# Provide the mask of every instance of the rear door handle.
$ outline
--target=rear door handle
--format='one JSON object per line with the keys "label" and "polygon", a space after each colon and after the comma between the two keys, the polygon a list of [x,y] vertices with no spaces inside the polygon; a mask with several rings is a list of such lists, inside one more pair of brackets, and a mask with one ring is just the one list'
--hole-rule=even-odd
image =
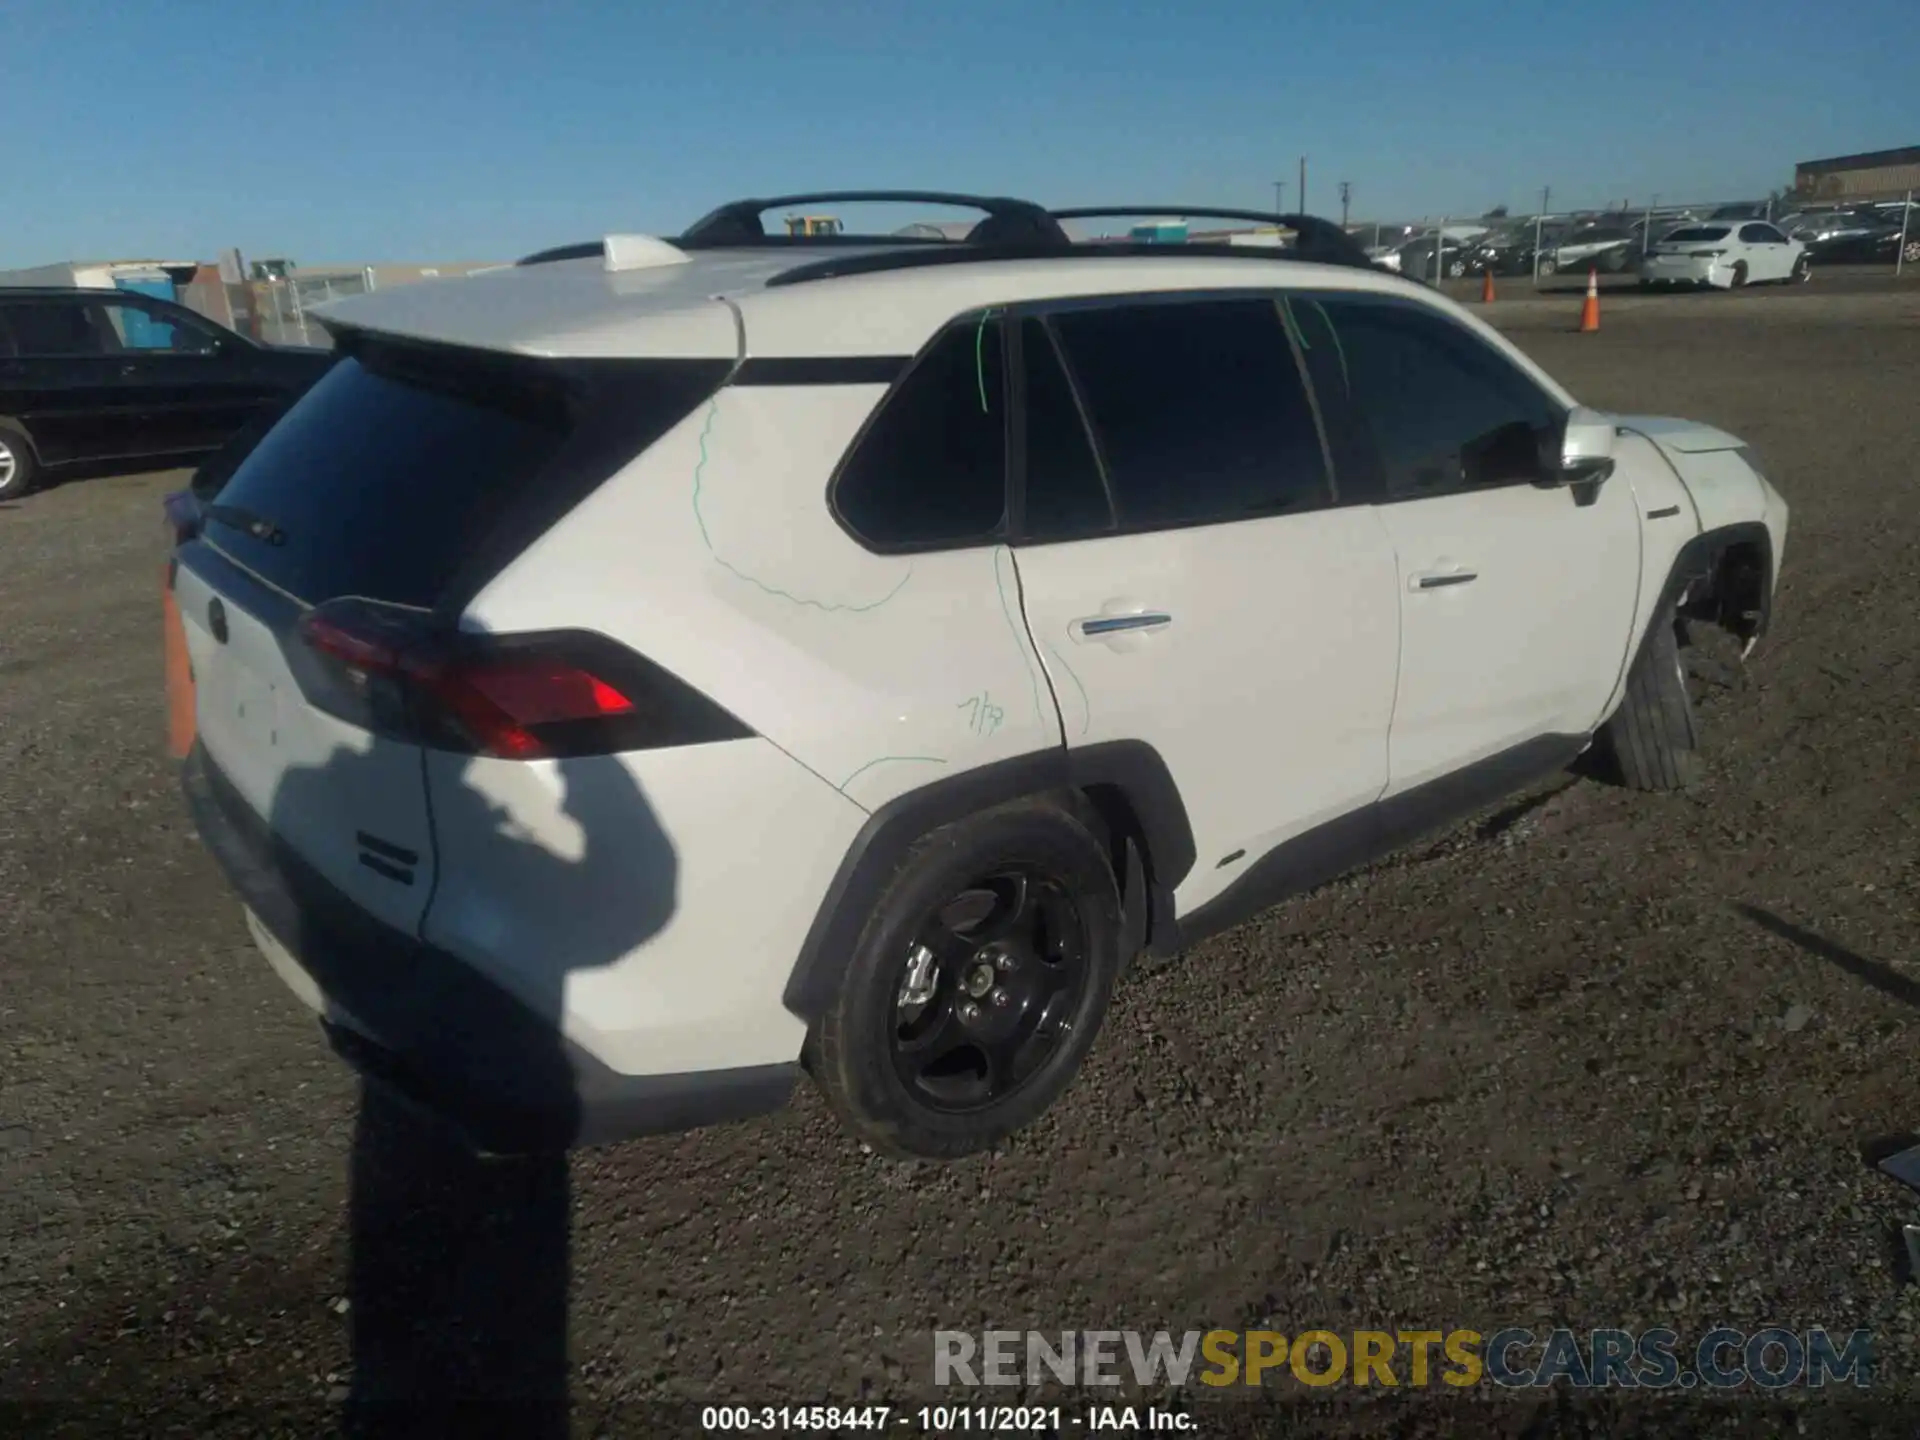
{"label": "rear door handle", "polygon": [[1088,638],[1097,638],[1108,635],[1164,628],[1172,623],[1172,617],[1166,612],[1145,611],[1131,614],[1093,616],[1074,621],[1074,628],[1081,635]]}
{"label": "rear door handle", "polygon": [[1425,591],[1470,583],[1477,579],[1477,573],[1462,569],[1419,572],[1412,577],[1412,589]]}

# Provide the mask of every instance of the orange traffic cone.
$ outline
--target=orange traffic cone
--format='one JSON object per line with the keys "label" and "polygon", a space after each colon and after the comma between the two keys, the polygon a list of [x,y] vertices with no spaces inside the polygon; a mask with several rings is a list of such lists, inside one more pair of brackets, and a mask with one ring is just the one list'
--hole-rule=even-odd
{"label": "orange traffic cone", "polygon": [[1490,304],[1494,302],[1495,296],[1495,289],[1493,276],[1490,269],[1483,273],[1483,282],[1481,300],[1483,304]]}
{"label": "orange traffic cone", "polygon": [[1597,332],[1599,328],[1599,302],[1597,284],[1597,268],[1590,268],[1589,282],[1580,317],[1579,333]]}

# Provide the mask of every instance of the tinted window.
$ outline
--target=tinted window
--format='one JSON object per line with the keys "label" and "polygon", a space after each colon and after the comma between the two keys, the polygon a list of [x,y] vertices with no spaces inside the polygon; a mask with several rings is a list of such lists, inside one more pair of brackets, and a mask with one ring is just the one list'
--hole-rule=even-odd
{"label": "tinted window", "polygon": [[95,327],[87,306],[79,302],[45,301],[6,306],[8,319],[19,354],[23,356],[61,356],[96,355],[104,352],[101,335]]}
{"label": "tinted window", "polygon": [[1475,486],[1531,481],[1541,476],[1560,418],[1551,401],[1524,375],[1484,343],[1449,322],[1408,305],[1325,296],[1318,301],[1337,338],[1352,411],[1377,454],[1387,499],[1419,498]]}
{"label": "tinted window", "polygon": [[938,338],[884,402],[836,481],[833,499],[843,521],[864,540],[883,546],[957,546],[988,541],[1003,531],[1005,503],[1005,412],[1000,320],[976,319],[953,325]]}
{"label": "tinted window", "polygon": [[[497,527],[524,544],[539,533],[539,524],[517,507],[549,511],[581,477],[604,478],[710,395],[719,378],[713,367],[675,362],[602,362],[561,372],[551,364],[470,357],[415,359],[370,348],[335,365],[244,458],[222,488],[207,533],[213,543],[274,585],[310,603],[349,594],[427,608],[438,602],[462,565],[495,537],[497,523],[515,506],[511,524]],[[279,530],[278,538],[258,538],[244,526],[250,515]],[[577,433],[582,443],[562,454]]]}
{"label": "tinted window", "polygon": [[1026,434],[1023,537],[1035,540],[1063,540],[1112,530],[1115,520],[1102,475],[1078,405],[1045,322],[1031,318],[1023,322],[1022,337]]}
{"label": "tinted window", "polygon": [[1727,226],[1701,226],[1683,228],[1672,231],[1664,237],[1666,243],[1701,243],[1725,240],[1730,232]]}
{"label": "tinted window", "polygon": [[1055,317],[1055,329],[1098,442],[1121,526],[1127,529],[1240,519],[1320,503],[1330,498],[1324,460],[1308,400],[1274,302],[1263,300],[1209,300],[1066,311]]}
{"label": "tinted window", "polygon": [[1740,231],[1740,239],[1745,243],[1764,244],[1779,243],[1784,238],[1769,225],[1757,223],[1743,226]]}

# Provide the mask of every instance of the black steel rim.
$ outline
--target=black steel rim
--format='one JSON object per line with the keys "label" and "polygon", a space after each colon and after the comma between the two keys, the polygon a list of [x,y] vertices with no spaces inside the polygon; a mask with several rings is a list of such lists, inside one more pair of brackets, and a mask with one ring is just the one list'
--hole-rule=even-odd
{"label": "black steel rim", "polygon": [[908,946],[891,1016],[893,1061],[898,1078],[918,1102],[941,1112],[960,1114],[991,1108],[1031,1082],[1067,1043],[1088,982],[1088,937],[1084,914],[1068,884],[1033,867],[1007,867],[967,884],[928,916]]}

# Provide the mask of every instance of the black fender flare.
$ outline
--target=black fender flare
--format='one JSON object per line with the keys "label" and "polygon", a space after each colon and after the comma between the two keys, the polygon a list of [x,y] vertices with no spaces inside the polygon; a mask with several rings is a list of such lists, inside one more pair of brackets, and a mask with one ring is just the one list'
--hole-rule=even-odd
{"label": "black fender flare", "polygon": [[1124,796],[1140,826],[1147,852],[1144,862],[1132,846],[1119,881],[1139,942],[1163,924],[1171,929],[1171,891],[1193,867],[1197,852],[1184,803],[1165,761],[1150,744],[1125,739],[1069,750],[1058,747],[1009,758],[938,779],[892,799],[873,812],[848,848],[820,904],[782,993],[788,1011],[811,1023],[831,1005],[867,921],[910,849],[931,831],[1003,804],[1039,795],[1068,793],[1095,786],[1112,787]]}

